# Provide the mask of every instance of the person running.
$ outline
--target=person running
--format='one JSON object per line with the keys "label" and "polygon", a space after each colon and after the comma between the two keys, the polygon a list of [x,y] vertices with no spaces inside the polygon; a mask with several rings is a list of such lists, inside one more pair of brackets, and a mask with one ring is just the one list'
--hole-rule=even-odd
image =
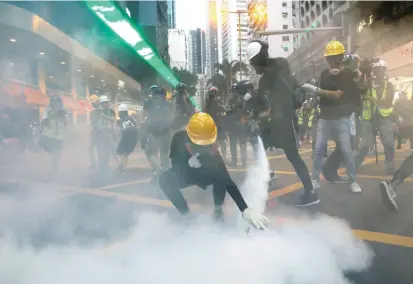
{"label": "person running", "polygon": [[288,159],[291,163],[304,186],[304,192],[296,206],[307,206],[319,203],[320,201],[317,194],[314,190],[309,173],[308,168],[299,154],[294,121],[296,106],[295,91],[301,87],[291,74],[288,62],[285,58],[270,58],[268,51],[269,47],[267,43],[260,41],[252,41],[247,48],[247,57],[250,63],[255,69],[257,74],[262,75],[259,80],[257,95],[258,104],[256,109],[260,111],[256,118],[266,122],[263,128],[267,130],[260,131],[262,132],[266,147],[274,147],[283,149]]}
{"label": "person running", "polygon": [[125,169],[127,165],[129,156],[134,150],[136,146],[138,139],[138,133],[137,124],[135,120],[129,115],[128,106],[125,104],[120,104],[118,107],[118,113],[119,117],[118,124],[121,130],[121,137],[118,144],[116,152],[120,157],[120,163],[118,169],[119,173],[125,174]]}
{"label": "person running", "polygon": [[202,112],[198,112],[191,117],[188,123],[186,130],[175,133],[172,139],[170,150],[170,155],[172,167],[159,175],[159,186],[167,197],[182,216],[190,214],[190,209],[180,189],[194,185],[196,185],[204,189],[209,185],[213,185],[214,211],[214,218],[220,221],[223,217],[223,205],[227,191],[241,212],[244,220],[256,228],[263,229],[267,227],[269,220],[261,213],[249,208],[237,186],[230,176],[216,144],[217,138],[217,127],[211,116]]}

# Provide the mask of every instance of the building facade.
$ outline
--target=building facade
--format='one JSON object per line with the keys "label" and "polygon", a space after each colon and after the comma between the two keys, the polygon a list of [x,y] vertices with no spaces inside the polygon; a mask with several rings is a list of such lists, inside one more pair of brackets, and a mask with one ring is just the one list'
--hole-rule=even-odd
{"label": "building facade", "polygon": [[205,74],[206,55],[205,32],[199,28],[195,30],[190,30],[187,35],[187,41],[186,39],[187,47],[187,70],[195,74]]}
{"label": "building facade", "polygon": [[[293,2],[289,1],[281,1],[267,0],[267,30],[285,30],[294,28],[293,21],[293,16],[295,7]],[[287,57],[294,51],[293,38],[292,34],[282,34],[284,35],[271,36],[267,38],[269,46],[269,53],[271,57]]]}
{"label": "building facade", "polygon": [[217,7],[217,1],[208,1],[208,20],[205,38],[206,52],[205,72],[208,77],[212,77],[214,73],[214,67],[215,63],[219,62],[218,45],[218,25],[217,18],[218,14]]}
{"label": "building facade", "polygon": [[167,1],[168,11],[167,9],[168,15],[168,28],[171,29],[176,29],[176,15],[175,0],[169,0]]}
{"label": "building facade", "polygon": [[187,58],[186,35],[184,30],[176,29],[169,29],[168,33],[169,55],[171,60],[170,63],[170,67],[173,68],[175,67],[179,69],[186,69],[187,65]]}
{"label": "building facade", "polygon": [[239,50],[241,45],[241,61],[246,61],[246,49],[249,40],[248,15],[245,13],[241,14],[240,26],[241,34],[241,41],[239,34],[238,15],[234,13],[230,13],[227,11],[234,12],[238,10],[246,11],[247,9],[248,0],[221,0],[220,5],[221,16],[219,32],[221,37],[219,49],[221,50],[221,54],[222,60],[228,59],[228,61],[239,60]]}
{"label": "building facade", "polygon": [[[310,78],[317,77],[324,68],[326,68],[326,63],[324,57],[324,49],[327,43],[333,39],[340,40],[350,51],[352,43],[348,40],[354,29],[345,15],[354,1],[296,1],[295,12],[299,11],[295,18],[298,28],[303,29],[308,29],[308,31],[293,36],[294,40],[293,44],[295,48],[293,53],[288,58],[290,64],[291,70],[296,73],[298,81],[304,81]],[[327,28],[329,27],[343,27],[343,30],[335,30],[324,32],[311,32],[311,28]]]}

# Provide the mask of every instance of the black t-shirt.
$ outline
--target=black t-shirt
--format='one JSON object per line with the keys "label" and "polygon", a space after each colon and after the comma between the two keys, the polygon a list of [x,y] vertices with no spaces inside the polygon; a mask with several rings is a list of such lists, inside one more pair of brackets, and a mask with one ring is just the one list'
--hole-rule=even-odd
{"label": "black t-shirt", "polygon": [[341,71],[338,75],[331,75],[328,68],[321,73],[320,82],[320,88],[326,90],[335,91],[340,90],[344,92],[344,94],[340,99],[327,98],[324,96],[320,96],[320,118],[328,120],[335,120],[348,116],[353,112],[355,112],[359,103],[360,97],[360,93],[356,86],[354,79],[354,74],[352,71],[345,69]]}
{"label": "black t-shirt", "polygon": [[192,179],[197,178],[201,180],[203,184],[208,185],[214,183],[212,182],[218,183],[223,186],[233,199],[242,213],[248,207],[239,190],[235,183],[232,180],[230,176],[220,153],[218,150],[214,150],[209,153],[200,154],[198,158],[201,164],[201,168],[191,168],[188,163],[188,162],[192,155],[189,150],[192,144],[186,132],[187,131],[178,131],[173,137],[171,142],[170,155],[172,167],[172,170],[182,175],[188,176]]}

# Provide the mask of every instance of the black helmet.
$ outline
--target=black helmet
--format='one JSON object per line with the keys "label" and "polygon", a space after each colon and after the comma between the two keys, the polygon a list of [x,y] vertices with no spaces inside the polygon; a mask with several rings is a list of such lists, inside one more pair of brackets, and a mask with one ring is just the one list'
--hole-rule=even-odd
{"label": "black helmet", "polygon": [[237,83],[233,83],[231,87],[231,92],[236,93],[237,91]]}
{"label": "black helmet", "polygon": [[184,91],[188,88],[187,87],[184,83],[180,83],[178,84],[177,84],[175,88],[177,92],[178,91]]}
{"label": "black helmet", "polygon": [[245,94],[245,93],[249,92],[254,89],[254,87],[253,83],[249,80],[242,80],[236,84],[236,91],[241,94]]}

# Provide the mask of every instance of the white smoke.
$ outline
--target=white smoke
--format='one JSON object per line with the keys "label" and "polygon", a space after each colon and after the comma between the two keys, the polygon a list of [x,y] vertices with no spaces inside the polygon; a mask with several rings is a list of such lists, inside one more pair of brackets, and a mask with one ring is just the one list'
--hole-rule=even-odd
{"label": "white smoke", "polygon": [[[241,227],[217,225],[203,216],[196,222],[186,223],[173,221],[168,214],[151,212],[136,213],[136,222],[122,242],[110,249],[102,249],[102,245],[95,244],[85,248],[76,244],[76,206],[71,207],[63,200],[56,197],[54,203],[50,203],[50,198],[34,202],[25,202],[23,207],[21,201],[0,199],[1,214],[9,218],[1,218],[0,261],[0,283],[17,284],[43,284],[47,283],[64,284],[112,284],[116,283],[129,284],[141,283],[162,284],[169,283],[196,284],[248,284],[252,283],[267,284],[304,284],[308,283],[327,284],[349,284],[344,275],[347,271],[362,271],[369,268],[372,260],[372,253],[364,243],[353,236],[351,230],[345,222],[323,215],[314,217],[294,216],[294,220],[279,223],[271,216],[272,222],[270,231],[248,236]],[[70,245],[50,245],[41,249],[35,249],[26,242],[22,235],[30,235],[37,227],[31,224],[43,219],[45,215],[56,216],[63,220],[72,220],[64,226],[63,232],[73,238]],[[261,147],[257,164],[249,169],[243,189],[250,206],[258,210],[264,210],[267,191],[268,169],[263,148]],[[100,219],[104,219],[107,214],[111,214],[113,219],[121,221],[128,216],[119,207],[116,211],[109,207],[100,214]],[[91,211],[77,218],[89,219],[86,224],[91,225],[99,220]],[[106,220],[99,221],[107,224],[107,232],[113,232],[120,229]],[[14,228],[19,228],[19,242],[13,232]],[[121,206],[120,203],[111,206]]]}

